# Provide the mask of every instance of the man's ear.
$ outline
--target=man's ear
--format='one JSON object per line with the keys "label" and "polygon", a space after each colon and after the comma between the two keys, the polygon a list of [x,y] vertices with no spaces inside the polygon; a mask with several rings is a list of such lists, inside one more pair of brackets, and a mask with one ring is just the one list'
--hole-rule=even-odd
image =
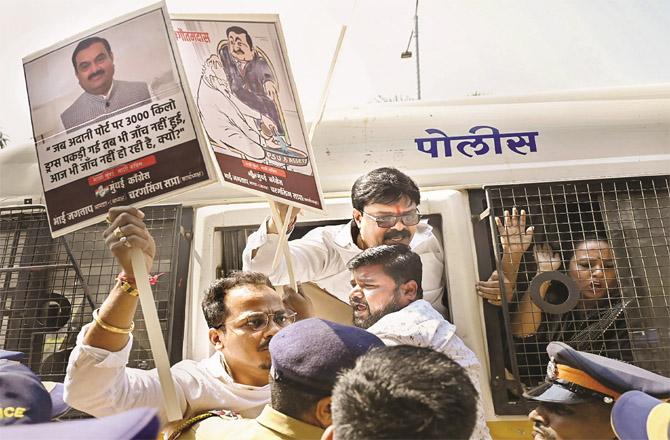
{"label": "man's ear", "polygon": [[352,214],[352,216],[357,226],[360,228],[360,224],[362,217],[362,213],[356,209],[353,209]]}
{"label": "man's ear", "polygon": [[411,303],[417,299],[418,283],[414,280],[410,280],[405,283],[400,285],[401,299],[404,299],[408,301],[407,304]]}
{"label": "man's ear", "polygon": [[332,425],[331,402],[331,396],[327,396],[319,400],[316,405],[315,412],[315,417],[319,422],[321,426],[326,427]]}
{"label": "man's ear", "polygon": [[334,434],[335,430],[333,425],[331,423],[331,425],[327,427],[321,437],[321,440],[334,440]]}
{"label": "man's ear", "polygon": [[216,350],[220,350],[224,348],[223,332],[221,332],[214,328],[209,328],[208,332],[208,336],[210,341],[215,348]]}

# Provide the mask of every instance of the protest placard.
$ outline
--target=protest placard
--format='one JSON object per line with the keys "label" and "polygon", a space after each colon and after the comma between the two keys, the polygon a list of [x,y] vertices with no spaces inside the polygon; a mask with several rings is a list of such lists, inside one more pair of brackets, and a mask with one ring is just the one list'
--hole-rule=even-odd
{"label": "protest placard", "polygon": [[273,15],[233,16],[177,15],[172,17],[174,32],[195,103],[221,173],[222,179],[242,189],[284,204],[319,212],[323,212],[323,200],[313,155],[294,83],[278,17]]}
{"label": "protest placard", "polygon": [[[158,3],[99,26],[27,57],[23,61],[36,149],[52,236],[56,237],[101,221],[111,207],[119,205],[142,206],[214,181],[215,172],[201,126],[194,117],[195,111],[176,47],[165,3]],[[152,353],[158,372],[167,419],[174,422],[183,416],[179,404],[142,250],[132,248],[131,259]],[[118,227],[114,235],[120,234],[119,240],[126,238]]]}
{"label": "protest placard", "polygon": [[100,26],[24,58],[24,69],[36,149],[52,235],[56,237],[100,221],[111,206],[124,205],[142,206],[170,195],[213,182],[215,174],[207,145],[191,110],[191,99],[175,48],[166,9],[159,4]]}

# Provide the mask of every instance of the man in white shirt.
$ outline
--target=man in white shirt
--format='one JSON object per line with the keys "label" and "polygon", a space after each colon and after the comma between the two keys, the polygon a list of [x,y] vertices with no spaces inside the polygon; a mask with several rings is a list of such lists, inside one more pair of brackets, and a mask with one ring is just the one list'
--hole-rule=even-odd
{"label": "man in white shirt", "polygon": [[[265,275],[257,273],[239,272],[214,282],[208,289],[202,305],[209,328],[209,339],[217,351],[209,358],[201,361],[183,360],[171,368],[181,410],[185,417],[212,409],[230,409],[246,417],[256,417],[270,400],[268,377],[271,363],[268,348],[271,338],[282,328],[295,321],[296,313],[286,307]],[[109,210],[108,220],[112,223],[103,234],[108,246],[123,269],[108,297],[95,313],[93,322],[85,326],[78,336],[77,344],[69,360],[65,382],[64,399],[73,407],[98,417],[114,414],[136,407],[147,406],[159,408],[161,420],[165,423],[166,417],[163,409],[161,388],[156,370],[126,368],[132,343],[133,317],[137,308],[138,298],[130,260],[130,252],[134,247],[143,251],[148,270],[152,266],[155,253],[155,244],[143,221],[143,212],[131,207],[120,207]]]}
{"label": "man in white shirt", "polygon": [[[478,393],[481,389],[479,382],[480,364],[475,355],[455,333],[456,327],[446,320],[423,299],[422,280],[422,262],[418,255],[404,244],[382,245],[365,250],[348,263],[351,274],[351,282],[350,303],[353,308],[353,321],[355,326],[363,328],[376,335],[387,345],[410,345],[422,347],[428,347],[445,354],[463,367]],[[475,440],[490,439],[481,400],[477,398],[477,421],[471,439]]]}
{"label": "man in white shirt", "polygon": [[[420,200],[420,190],[411,178],[395,168],[379,168],[359,177],[352,186],[351,196],[353,208],[353,219],[347,224],[315,228],[300,239],[288,241],[297,281],[312,281],[344,302],[348,303],[350,274],[346,266],[347,262],[364,250],[382,244],[404,244],[410,246],[420,257],[423,263],[424,298],[440,313],[445,313],[442,297],[444,286],[444,260],[442,247],[428,224],[421,222],[418,207]],[[263,222],[258,230],[249,236],[243,255],[243,269],[266,273],[274,284],[288,284],[287,270],[283,261],[273,271],[272,264],[278,241],[277,227],[271,218]],[[295,221],[295,215],[291,220],[291,226]]]}

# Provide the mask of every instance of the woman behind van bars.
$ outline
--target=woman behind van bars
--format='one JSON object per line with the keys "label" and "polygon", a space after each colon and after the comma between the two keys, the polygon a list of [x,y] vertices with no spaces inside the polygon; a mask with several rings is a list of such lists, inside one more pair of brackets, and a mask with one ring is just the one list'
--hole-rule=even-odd
{"label": "woman behind van bars", "polygon": [[[579,288],[579,299],[574,309],[562,314],[546,313],[532,301],[530,289],[526,291],[514,302],[514,292],[522,256],[529,249],[534,237],[533,226],[526,228],[526,212],[513,207],[511,214],[505,209],[503,220],[495,218],[503,250],[501,266],[504,282],[506,299],[510,306],[510,320],[521,376],[543,379],[544,352],[547,344],[552,341],[563,341],[576,349],[627,361],[633,360],[625,317],[623,312],[632,300],[622,298],[618,286],[615,267],[614,253],[608,241],[591,233],[579,233],[579,240],[568,242],[573,246],[564,261],[567,274]],[[548,243],[534,243],[533,255],[537,268],[537,274],[559,270],[562,264],[560,254],[554,252]],[[477,293],[494,305],[501,305],[498,273],[494,272],[487,282],[477,282]],[[555,304],[564,302],[564,294],[548,280],[539,287],[540,297],[547,302]]]}

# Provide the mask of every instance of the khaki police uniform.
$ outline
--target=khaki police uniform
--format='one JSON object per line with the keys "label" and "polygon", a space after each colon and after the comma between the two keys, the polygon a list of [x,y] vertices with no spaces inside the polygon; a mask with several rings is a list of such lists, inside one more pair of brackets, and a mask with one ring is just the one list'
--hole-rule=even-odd
{"label": "khaki police uniform", "polygon": [[238,416],[217,412],[206,413],[206,416],[197,416],[193,418],[195,422],[189,426],[180,427],[178,434],[170,437],[170,439],[189,440],[213,440],[217,439],[252,440],[272,439],[280,440],[303,439],[320,439],[324,430],[315,426],[285,415],[273,409],[268,405],[256,419],[243,419]]}

